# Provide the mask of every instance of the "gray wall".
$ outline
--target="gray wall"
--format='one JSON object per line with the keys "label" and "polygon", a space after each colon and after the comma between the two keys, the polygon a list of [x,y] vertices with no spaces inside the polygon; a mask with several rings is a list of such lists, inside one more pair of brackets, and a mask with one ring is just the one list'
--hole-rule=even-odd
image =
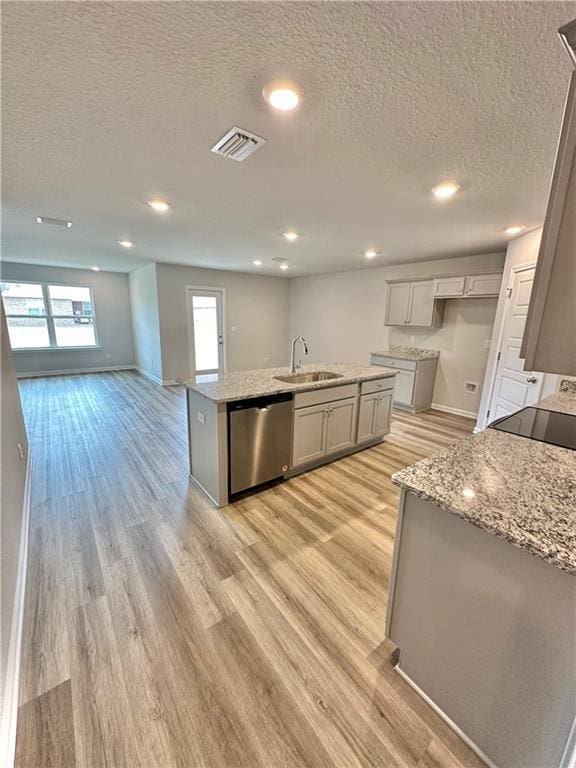
{"label": "gray wall", "polygon": [[52,349],[37,351],[14,351],[14,363],[17,374],[69,371],[134,365],[134,354],[127,273],[121,273],[23,264],[6,262],[1,265],[2,279],[59,283],[92,287],[97,329],[100,349]]}
{"label": "gray wall", "polygon": [[[8,338],[3,307],[0,301],[0,334],[1,356],[0,381],[1,444],[0,467],[0,611],[0,707],[2,706],[14,605],[14,601],[18,569],[28,450],[28,443],[22,413],[20,400]],[[22,447],[24,458],[20,458],[18,443]]]}
{"label": "gray wall", "polygon": [[162,353],[160,339],[160,328],[158,298],[157,273],[155,263],[132,272],[129,276],[129,288],[136,363],[140,370],[159,381],[163,381],[162,368]]}
{"label": "gray wall", "polygon": [[289,279],[172,265],[156,264],[157,271],[163,380],[167,381],[188,377],[188,347],[185,290],[185,286],[221,288],[226,288],[226,305],[227,367],[230,371],[284,365],[288,359],[288,315]]}
{"label": "gray wall", "polygon": [[[504,263],[504,254],[490,254],[332,274],[290,279],[290,336],[303,333],[310,345],[310,362],[346,361],[368,363],[370,352],[386,348],[390,343],[434,348],[441,351],[433,403],[473,414],[477,413],[488,353],[484,343],[491,338],[497,303],[496,299],[451,300],[446,302],[443,326],[438,329],[412,329],[392,328],[384,325],[386,290],[385,280],[482,271],[501,271]],[[471,394],[464,391],[465,380],[479,382],[478,392]]]}

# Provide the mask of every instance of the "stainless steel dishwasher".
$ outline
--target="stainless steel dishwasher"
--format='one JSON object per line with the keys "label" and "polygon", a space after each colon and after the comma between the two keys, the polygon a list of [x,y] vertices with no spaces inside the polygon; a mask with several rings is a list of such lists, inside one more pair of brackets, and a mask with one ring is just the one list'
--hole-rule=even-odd
{"label": "stainless steel dishwasher", "polygon": [[272,480],[282,477],[289,468],[292,424],[292,392],[233,402],[228,405],[229,451],[229,493],[233,495]]}

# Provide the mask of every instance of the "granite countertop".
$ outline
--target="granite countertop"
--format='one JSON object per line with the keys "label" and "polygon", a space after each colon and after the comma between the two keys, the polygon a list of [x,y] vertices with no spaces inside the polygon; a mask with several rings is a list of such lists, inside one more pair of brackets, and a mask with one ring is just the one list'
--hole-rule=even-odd
{"label": "granite countertop", "polygon": [[308,382],[299,384],[283,382],[273,378],[279,375],[289,375],[289,367],[259,369],[218,374],[201,375],[179,382],[184,386],[201,394],[214,402],[221,403],[244,399],[288,392],[293,392],[323,388],[358,382],[395,376],[397,372],[389,367],[334,363],[332,364],[314,364],[303,366],[296,373],[304,373],[314,371],[329,371],[341,374],[338,378],[316,382]]}
{"label": "granite countertop", "polygon": [[440,353],[438,350],[391,345],[388,349],[373,352],[370,354],[375,355],[415,361],[420,361],[438,358]]}
{"label": "granite countertop", "polygon": [[[487,429],[448,448],[437,454],[395,474],[392,479],[395,484],[438,506],[566,571],[576,574],[576,451],[491,429]],[[576,414],[576,394],[565,391],[537,403],[536,407]]]}

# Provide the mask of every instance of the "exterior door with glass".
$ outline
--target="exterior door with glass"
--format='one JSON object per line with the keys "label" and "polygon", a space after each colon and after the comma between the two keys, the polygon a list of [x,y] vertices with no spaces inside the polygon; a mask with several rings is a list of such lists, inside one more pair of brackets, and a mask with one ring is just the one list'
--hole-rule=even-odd
{"label": "exterior door with glass", "polygon": [[198,289],[191,287],[186,287],[189,353],[189,370],[190,376],[223,372],[225,367],[224,308],[224,289]]}

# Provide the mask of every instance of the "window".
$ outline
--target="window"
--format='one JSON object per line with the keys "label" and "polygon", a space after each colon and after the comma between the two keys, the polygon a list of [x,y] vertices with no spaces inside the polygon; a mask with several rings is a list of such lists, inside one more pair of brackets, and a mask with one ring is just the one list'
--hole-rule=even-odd
{"label": "window", "polygon": [[94,311],[91,289],[87,287],[43,284],[8,282],[0,282],[0,288],[5,310],[12,349],[27,349],[93,347],[97,345]]}

